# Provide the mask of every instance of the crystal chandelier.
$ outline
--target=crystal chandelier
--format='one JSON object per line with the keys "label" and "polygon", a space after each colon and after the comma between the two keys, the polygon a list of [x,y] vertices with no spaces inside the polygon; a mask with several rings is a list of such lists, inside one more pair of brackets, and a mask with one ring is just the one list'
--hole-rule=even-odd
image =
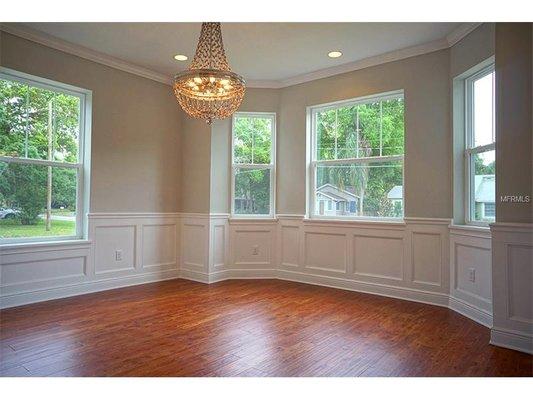
{"label": "crystal chandelier", "polygon": [[186,113],[195,118],[205,119],[208,124],[212,123],[213,119],[225,119],[234,113],[241,103],[245,92],[245,81],[241,76],[231,71],[224,50],[220,23],[202,23],[201,33],[194,58],[188,70],[178,73],[174,79],[174,92],[180,105]]}

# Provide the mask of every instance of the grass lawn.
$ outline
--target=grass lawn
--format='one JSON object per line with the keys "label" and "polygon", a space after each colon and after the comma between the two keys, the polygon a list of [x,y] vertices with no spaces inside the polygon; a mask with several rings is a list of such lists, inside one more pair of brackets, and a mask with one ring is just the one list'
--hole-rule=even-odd
{"label": "grass lawn", "polygon": [[21,225],[18,221],[9,219],[7,220],[0,220],[0,238],[36,237],[63,236],[71,236],[76,234],[75,221],[65,221],[53,220],[51,226],[51,230],[47,232],[45,229],[45,225],[44,220],[40,220],[36,225]]}
{"label": "grass lawn", "polygon": [[67,209],[52,209],[51,213],[52,215],[63,216],[75,216],[75,214],[74,212]]}

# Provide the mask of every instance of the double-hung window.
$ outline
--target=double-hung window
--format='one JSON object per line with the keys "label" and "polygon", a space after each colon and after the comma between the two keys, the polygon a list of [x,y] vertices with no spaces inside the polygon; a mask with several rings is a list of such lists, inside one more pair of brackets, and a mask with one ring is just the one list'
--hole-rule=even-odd
{"label": "double-hung window", "polygon": [[84,216],[86,212],[88,192],[84,189],[88,180],[88,140],[90,125],[90,112],[91,92],[86,90],[6,69],[0,69],[0,241],[5,243],[50,240],[78,239],[84,237]]}
{"label": "double-hung window", "polygon": [[276,122],[275,113],[248,113],[242,112],[234,114],[232,124],[232,146],[231,207],[232,215],[246,217],[272,217],[274,212],[275,152],[275,142]]}
{"label": "double-hung window", "polygon": [[470,224],[482,225],[495,221],[495,91],[495,74],[493,65],[489,65],[466,79],[465,84],[465,100],[466,108],[465,113],[466,117],[465,160],[465,196],[466,222]]}
{"label": "double-hung window", "polygon": [[404,210],[403,183],[404,134],[404,104],[403,91],[397,91],[325,105],[308,108],[310,133],[308,137],[309,162],[309,213],[311,217],[338,218],[402,218]]}

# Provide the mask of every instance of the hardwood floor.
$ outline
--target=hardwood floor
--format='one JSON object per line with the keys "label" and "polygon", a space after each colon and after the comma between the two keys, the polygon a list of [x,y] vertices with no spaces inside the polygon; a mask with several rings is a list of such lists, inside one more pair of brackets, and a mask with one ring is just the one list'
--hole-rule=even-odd
{"label": "hardwood floor", "polygon": [[208,285],[182,280],[173,280],[86,295],[9,309],[0,312],[0,375],[5,376],[533,376],[533,356],[489,345],[489,329],[445,308],[353,292],[276,280],[229,281]]}

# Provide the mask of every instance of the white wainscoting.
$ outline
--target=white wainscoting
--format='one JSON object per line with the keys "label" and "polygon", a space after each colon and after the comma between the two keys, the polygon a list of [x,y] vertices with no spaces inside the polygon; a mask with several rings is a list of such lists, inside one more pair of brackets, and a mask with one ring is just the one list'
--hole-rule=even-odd
{"label": "white wainscoting", "polygon": [[365,292],[445,306],[448,305],[448,220],[408,219],[403,222],[379,222],[312,220],[279,217],[279,249],[280,258],[277,274],[278,278]]}
{"label": "white wainscoting", "polygon": [[[174,213],[150,213],[128,214],[106,213],[104,214],[90,214],[89,219],[89,236],[87,240],[64,242],[3,246],[0,251],[0,307],[4,308],[36,302],[131,285],[175,278],[179,276],[178,265],[179,215]],[[117,260],[117,251],[122,254]]]}
{"label": "white wainscoting", "polygon": [[492,327],[493,322],[492,313],[492,274],[491,251],[491,232],[486,228],[451,226],[450,231],[450,308],[488,327]]}
{"label": "white wainscoting", "polygon": [[491,224],[493,243],[492,250],[494,277],[493,286],[494,325],[491,332],[491,343],[497,345],[533,354],[533,224],[503,223]]}

